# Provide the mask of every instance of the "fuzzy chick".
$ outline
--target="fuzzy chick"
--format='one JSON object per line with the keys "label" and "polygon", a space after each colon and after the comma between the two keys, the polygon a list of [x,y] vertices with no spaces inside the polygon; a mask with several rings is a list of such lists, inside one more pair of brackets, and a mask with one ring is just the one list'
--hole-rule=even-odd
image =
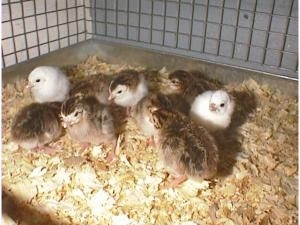
{"label": "fuzzy chick", "polygon": [[123,70],[113,79],[109,87],[109,100],[120,106],[127,107],[130,112],[130,108],[136,105],[142,98],[148,94],[148,89],[146,81],[143,73],[140,73],[134,70]]}
{"label": "fuzzy chick", "polygon": [[151,113],[151,120],[155,128],[155,140],[158,146],[158,151],[159,159],[163,166],[163,168],[174,178],[164,187],[175,187],[187,179],[194,179],[196,180],[209,179],[216,175],[217,171],[218,157],[218,149],[213,138],[205,128],[194,124],[188,118],[177,112],[165,109],[158,109]]}
{"label": "fuzzy chick", "polygon": [[67,77],[60,69],[56,67],[46,66],[41,66],[36,68],[29,74],[28,79],[28,83],[27,88],[29,88],[32,96],[35,102],[43,103],[44,102],[61,102],[65,100],[69,93],[70,87],[70,83]]}
{"label": "fuzzy chick", "polygon": [[233,112],[235,107],[235,103],[232,96],[225,91],[221,90],[215,91],[208,91],[201,94],[197,96],[191,106],[190,115],[192,119],[201,125],[207,128],[208,130],[213,131],[225,129],[230,125]]}
{"label": "fuzzy chick", "polygon": [[57,102],[51,103],[33,103],[22,108],[16,115],[13,121],[11,129],[11,134],[12,140],[20,146],[25,149],[43,150],[50,153],[52,148],[44,146],[47,144],[58,139],[61,135],[62,129],[59,116],[61,103]]}
{"label": "fuzzy chick", "polygon": [[161,93],[154,93],[152,92],[143,98],[142,98],[134,108],[133,113],[133,118],[135,119],[137,127],[141,130],[144,135],[149,138],[148,140],[148,144],[154,146],[155,144],[153,138],[154,132],[155,134],[155,129],[153,124],[150,120],[151,113],[155,110],[163,108],[172,109],[176,110],[187,115],[189,111],[189,107],[188,103],[183,100],[180,96],[174,95],[165,95]]}
{"label": "fuzzy chick", "polygon": [[190,104],[193,102],[196,96],[208,90],[212,90],[217,89],[218,86],[214,83],[208,79],[203,77],[204,76],[199,76],[199,74],[195,75],[186,71],[182,70],[177,70],[169,74],[167,78],[162,77],[161,80],[162,87],[161,90],[164,94],[179,94]]}
{"label": "fuzzy chick", "polygon": [[89,144],[96,145],[105,144],[112,145],[112,150],[109,161],[113,159],[116,149],[116,143],[118,134],[112,111],[112,106],[108,106],[100,103],[95,96],[73,96],[63,102],[61,109],[61,118],[63,127],[66,128],[67,132],[73,140],[77,141],[83,144]]}
{"label": "fuzzy chick", "polygon": [[113,76],[111,76],[103,74],[96,74],[94,75],[87,76],[85,77],[80,79],[76,79],[72,85],[70,92],[70,96],[81,95],[88,96],[92,95],[96,97],[100,103],[104,104],[108,104],[109,102],[108,97],[109,99],[109,86],[113,78]]}

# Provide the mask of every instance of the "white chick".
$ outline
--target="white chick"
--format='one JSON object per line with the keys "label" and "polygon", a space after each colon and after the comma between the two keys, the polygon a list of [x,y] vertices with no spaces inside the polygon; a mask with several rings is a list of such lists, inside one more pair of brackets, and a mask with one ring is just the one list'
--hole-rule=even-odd
{"label": "white chick", "polygon": [[61,102],[65,100],[68,95],[70,87],[69,81],[67,77],[60,69],[56,67],[46,66],[41,66],[36,68],[29,74],[28,79],[28,83],[27,88],[30,88],[34,101],[41,103],[46,102]]}
{"label": "white chick", "polygon": [[222,90],[218,90],[216,91],[207,91],[197,96],[191,106],[190,115],[193,120],[197,122],[211,131],[221,130],[227,128],[230,124],[235,105],[233,98],[226,92]]}
{"label": "white chick", "polygon": [[22,108],[16,115],[12,124],[11,131],[11,136],[13,141],[23,148],[28,149],[41,149],[50,150],[50,148],[47,149],[44,145],[53,141],[59,138],[62,132],[62,128],[59,116],[61,103],[57,102],[51,103],[33,103]]}
{"label": "white chick", "polygon": [[148,94],[148,88],[145,79],[144,74],[138,72],[134,70],[124,70],[119,73],[115,79],[113,79],[110,85],[109,90],[110,93],[109,100],[114,102],[116,104],[125,107],[129,108],[136,105],[142,98]]}

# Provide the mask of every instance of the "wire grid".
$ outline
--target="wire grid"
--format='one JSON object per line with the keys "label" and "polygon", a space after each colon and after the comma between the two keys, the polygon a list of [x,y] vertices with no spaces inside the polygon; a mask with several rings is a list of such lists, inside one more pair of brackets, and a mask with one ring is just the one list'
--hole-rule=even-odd
{"label": "wire grid", "polygon": [[6,67],[50,52],[60,48],[66,47],[81,41],[92,38],[111,40],[123,43],[177,54],[200,59],[273,73],[297,79],[298,65],[298,0],[292,0],[31,0],[27,1],[15,0],[2,0],[2,67]]}
{"label": "wire grid", "polygon": [[91,0],[86,2],[87,35],[94,38],[113,40],[132,45],[155,49],[212,61],[218,63],[222,63],[260,70],[297,78],[298,64],[298,0],[293,0]]}
{"label": "wire grid", "polygon": [[10,0],[2,0],[2,67],[6,67],[14,64],[19,63],[64,47],[77,43],[86,39],[85,18],[84,1],[78,0],[38,0],[32,1]]}

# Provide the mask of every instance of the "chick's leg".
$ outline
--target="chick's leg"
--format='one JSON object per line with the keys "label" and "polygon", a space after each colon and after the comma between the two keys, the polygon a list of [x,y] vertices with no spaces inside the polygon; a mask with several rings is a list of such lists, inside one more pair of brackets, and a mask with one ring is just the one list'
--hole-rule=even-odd
{"label": "chick's leg", "polygon": [[153,136],[152,136],[148,138],[147,139],[146,145],[151,147],[155,147],[156,146],[155,141]]}
{"label": "chick's leg", "polygon": [[34,152],[41,152],[49,155],[53,155],[56,151],[56,149],[52,147],[48,146],[40,145],[42,146],[38,146],[35,148],[31,150]]}
{"label": "chick's leg", "polygon": [[120,141],[119,136],[116,141],[113,142],[111,151],[107,154],[106,161],[109,163],[113,161],[117,156],[118,154],[119,156],[120,148],[120,143],[119,143]]}
{"label": "chick's leg", "polygon": [[168,180],[167,181],[161,188],[162,189],[176,188],[177,187],[182,183],[187,180],[187,175],[183,174],[185,175],[181,175],[175,178]]}
{"label": "chick's leg", "polygon": [[113,147],[109,152],[106,157],[106,161],[109,163],[113,161],[114,160],[116,156],[115,150]]}
{"label": "chick's leg", "polygon": [[79,153],[82,154],[84,153],[86,149],[90,148],[92,145],[91,143],[87,142],[84,142],[80,143]]}

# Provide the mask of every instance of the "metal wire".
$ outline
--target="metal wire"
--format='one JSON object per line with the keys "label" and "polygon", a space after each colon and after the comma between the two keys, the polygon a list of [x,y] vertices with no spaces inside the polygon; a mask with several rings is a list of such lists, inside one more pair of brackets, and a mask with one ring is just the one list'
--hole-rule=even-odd
{"label": "metal wire", "polygon": [[205,22],[205,26],[204,31],[203,38],[202,51],[200,52],[204,52],[205,51],[206,35],[207,31],[208,17],[209,1],[210,0],[207,0],[206,11],[205,17],[205,21],[203,22]]}
{"label": "metal wire", "polygon": [[181,4],[181,0],[179,0],[178,8],[177,19],[177,28],[176,43],[176,48],[178,48],[178,43],[179,35],[179,31],[180,17],[180,12]]}
{"label": "metal wire", "polygon": [[164,15],[163,16],[164,20],[163,31],[163,35],[162,46],[166,45],[165,44],[165,40],[166,28],[166,12],[167,4],[166,6],[167,0],[164,0]]}
{"label": "metal wire", "polygon": [[[241,16],[241,5],[246,0],[238,0],[235,5],[228,5],[225,0],[217,3],[208,0],[203,2],[176,0],[141,0],[120,2],[122,0],[114,0],[114,6],[110,7],[110,0],[102,0],[100,6],[96,0],[90,0],[87,5],[85,1],[76,1],[75,5],[71,4],[66,0],[56,0],[54,6],[47,12],[46,0],[42,1],[44,10],[37,12],[37,2],[33,0],[33,15],[27,15],[24,10],[23,1],[19,1],[2,3],[2,6],[7,6],[9,12],[12,16],[12,4],[21,4],[22,18],[5,18],[2,22],[11,26],[12,34],[4,37],[2,41],[12,41],[13,45],[11,50],[2,51],[3,63],[4,68],[27,58],[18,56],[24,52],[28,59],[32,58],[29,52],[36,48],[36,56],[43,54],[52,50],[52,46],[58,42],[58,48],[69,46],[82,40],[82,34],[84,40],[88,37],[99,37],[110,38],[115,40],[122,39],[123,43],[127,41],[132,45],[137,45],[149,48],[159,48],[164,46],[164,50],[201,59],[213,58],[218,63],[239,61],[241,66],[256,68],[255,64],[261,68],[276,67],[279,74],[287,70],[297,76],[298,64],[298,52],[293,49],[287,48],[287,42],[298,37],[295,30],[289,31],[296,28],[290,26],[291,20],[296,21],[298,17],[291,13],[295,5],[295,0],[286,1],[272,0],[263,0],[267,4],[272,5],[271,13],[258,6],[258,0],[254,2],[251,8],[244,6],[242,12],[252,14],[247,23],[240,23]],[[15,23],[20,20],[25,30],[27,18],[32,18],[35,22],[36,26],[35,30],[22,33],[16,33]],[[272,20],[274,16],[279,16],[287,21],[283,30],[273,28]],[[267,28],[255,26],[258,20],[258,14],[262,17],[269,17]],[[15,41],[25,35],[25,47],[17,50]],[[56,13],[57,24],[49,23],[48,13],[52,13]],[[39,16],[46,16],[46,27],[38,27]],[[58,38],[53,38],[51,33],[52,29],[62,30],[66,35],[58,34]],[[37,44],[32,45],[28,39],[28,34],[35,34],[37,38]],[[283,12],[273,10],[278,2],[288,9]],[[236,21],[233,25],[225,14],[225,9],[233,15]],[[247,40],[240,40],[237,35],[247,29],[243,34],[247,35]],[[46,32],[47,40],[43,44],[39,32]],[[66,12],[66,21],[59,22],[61,12]],[[293,61],[285,65],[287,53]],[[278,63],[269,52],[276,52]],[[84,17],[79,19],[79,12],[82,8]],[[92,24],[92,31],[87,31],[87,24]],[[127,16],[125,22],[120,19],[120,15]],[[233,37],[224,39],[225,32]],[[274,41],[280,41],[280,47],[274,45]],[[65,3],[64,8],[59,8],[59,3]],[[218,20],[211,21],[214,15]],[[199,24],[201,30],[196,30]],[[209,46],[212,41],[215,46]],[[286,5],[288,1],[292,5]],[[136,7],[131,3],[137,3]],[[232,29],[235,33],[229,33]],[[85,27],[82,29],[82,22]],[[230,52],[225,54],[224,51]]]}
{"label": "metal wire", "polygon": [[[74,6],[69,6],[67,1],[65,0],[66,7],[62,9],[58,9],[58,0],[54,1],[50,11],[49,5],[46,0],[40,1],[41,11],[37,12],[37,2],[32,0],[32,8],[29,14],[25,16],[25,12],[24,1],[15,1],[13,2],[9,1],[1,4],[3,6],[7,6],[10,17],[2,21],[2,23],[6,23],[10,26],[12,33],[4,38],[2,38],[2,54],[3,62],[2,66],[5,67],[27,60],[35,56],[39,56],[43,54],[62,47],[62,41],[67,41],[67,46],[71,46],[71,39],[73,44],[79,42],[79,35],[84,35],[82,39],[86,39],[86,34],[85,19],[86,17],[79,19],[78,10],[79,8],[85,12],[84,4],[79,1],[74,1],[76,2]],[[13,45],[13,49],[5,53],[3,48],[8,46],[3,46],[3,41],[12,41]],[[59,13],[64,11],[66,12],[66,22],[60,23],[59,20]],[[24,38],[24,46],[17,50],[16,46],[18,38]],[[34,26],[35,26],[34,30],[30,29],[29,32],[26,28],[31,20],[27,22],[27,18],[33,19]],[[50,25],[48,16],[53,14],[55,13],[54,17],[57,19],[57,23]],[[40,15],[45,17],[45,27],[38,27]],[[59,33],[61,26],[65,26],[67,35],[62,37]],[[51,30],[55,28],[58,32],[56,37],[50,40]],[[70,34],[70,29],[69,25],[75,23],[75,34]],[[23,27],[24,32],[20,33],[16,26],[16,22],[20,22],[21,22],[19,26]],[[43,43],[40,38],[41,32],[45,32],[46,39]],[[29,39],[27,35],[34,35],[36,38],[36,43]],[[18,6],[21,11],[17,12],[12,10],[12,5]],[[70,19],[69,10],[74,10],[72,16],[75,16],[75,21]],[[79,22],[83,22],[84,26],[83,31],[79,32]],[[13,18],[14,13],[20,13],[21,18]],[[13,57],[13,62],[11,59]]]}
{"label": "metal wire", "polygon": [[[285,34],[284,39],[283,43],[285,43],[282,46],[280,54],[280,62],[279,67],[283,66],[282,65],[282,63],[284,52],[286,45],[286,40],[287,36]],[[289,18],[287,18],[287,22],[285,32],[283,33],[286,33],[287,35],[290,23],[290,19],[292,10],[294,4],[294,0],[291,3],[291,4],[288,15],[289,15]]]}
{"label": "metal wire", "polygon": [[[265,43],[263,57],[262,64],[265,64],[266,58],[267,49],[269,41],[269,32],[267,32],[266,35],[266,41]],[[270,18],[268,25],[267,31],[270,31],[273,17],[272,16],[271,14]],[[275,1],[273,1],[272,5],[272,9],[271,13],[272,15],[273,14],[275,6]]]}
{"label": "metal wire", "polygon": [[[191,50],[192,44],[193,27],[194,23],[194,19],[195,7],[192,7],[191,22],[190,32],[189,43],[189,48],[187,49]],[[195,3],[195,0],[192,0],[192,5],[196,4]]]}
{"label": "metal wire", "polygon": [[[220,49],[221,39],[222,29],[222,25],[220,25],[219,28],[219,36],[218,34],[219,38],[217,51],[217,55],[219,55]],[[223,1],[222,4],[221,18],[221,22],[219,23],[223,24],[224,10],[225,1]]]}
{"label": "metal wire", "polygon": [[[50,52],[49,36],[49,31],[48,18],[46,13],[45,17],[46,21],[47,41],[47,49],[48,49],[47,53]],[[44,4],[45,8],[44,6],[44,11],[47,12],[47,4],[46,0],[44,0]],[[69,35],[69,27],[67,27],[68,31],[68,37]],[[69,38],[68,40],[68,46],[70,45]],[[67,22],[68,20],[68,10],[67,12]]]}
{"label": "metal wire", "polygon": [[240,8],[241,4],[241,0],[238,0],[238,9],[236,23],[235,27],[235,31],[233,43],[233,47],[232,56],[230,57],[234,58],[236,48],[237,44],[240,44],[236,42],[237,34],[238,26],[239,22]]}
{"label": "metal wire", "polygon": [[[22,22],[24,30],[26,31],[25,19],[23,19],[24,17],[24,7],[22,3],[21,5],[22,18]],[[25,49],[28,49],[28,45],[27,36],[28,35],[24,34],[25,42]],[[26,51],[26,54],[27,58],[26,58],[28,61],[29,57],[29,51]]]}
{"label": "metal wire", "polygon": [[[15,52],[14,56],[16,64],[18,62],[17,57],[17,53],[16,55],[17,50],[16,49],[16,44],[14,40],[13,43],[13,49],[14,47],[13,52]],[[14,29],[15,29],[13,25],[13,21],[12,20],[11,25],[12,34],[14,37],[15,32]],[[12,14],[11,5],[8,5],[10,14],[10,18]],[[5,64],[4,65],[5,67]]]}
{"label": "metal wire", "polygon": [[[250,33],[250,37],[249,41],[250,47],[249,46],[246,60],[248,61],[250,56],[250,54],[252,43],[253,31],[254,23],[256,16],[256,15],[257,14],[253,13],[253,19],[251,24]],[[257,11],[257,1],[259,0],[255,0],[255,4],[254,8],[255,13]]]}
{"label": "metal wire", "polygon": [[154,7],[154,3],[155,2],[151,1],[151,15],[150,30],[150,42],[149,40],[150,44],[154,43],[152,42],[153,30],[153,21]]}

